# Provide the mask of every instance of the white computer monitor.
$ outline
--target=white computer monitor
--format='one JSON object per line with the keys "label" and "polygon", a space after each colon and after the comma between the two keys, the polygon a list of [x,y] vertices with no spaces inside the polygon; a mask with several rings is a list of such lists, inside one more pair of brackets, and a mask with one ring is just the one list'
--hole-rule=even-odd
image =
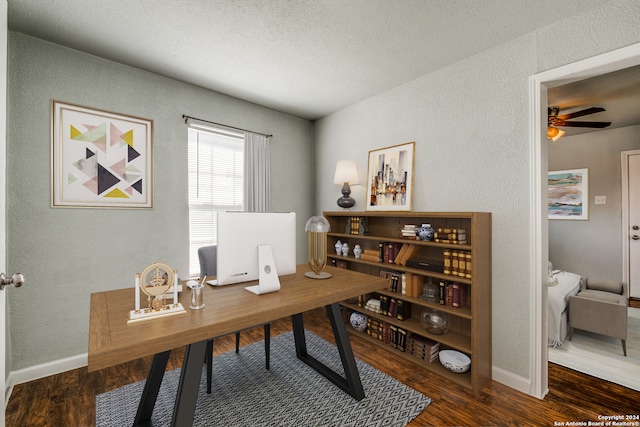
{"label": "white computer monitor", "polygon": [[217,285],[220,286],[250,281],[259,280],[258,284],[245,289],[257,294],[272,292],[280,290],[278,275],[294,274],[296,270],[296,216],[294,212],[280,213],[273,213],[230,211],[220,211],[217,217]]}

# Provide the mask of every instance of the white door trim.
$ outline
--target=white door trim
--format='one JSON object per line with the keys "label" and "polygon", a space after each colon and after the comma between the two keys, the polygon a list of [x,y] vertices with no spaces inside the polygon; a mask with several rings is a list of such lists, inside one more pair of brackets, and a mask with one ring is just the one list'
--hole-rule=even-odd
{"label": "white door trim", "polygon": [[[6,264],[6,203],[6,145],[7,123],[7,62],[8,26],[7,22],[8,10],[8,1],[4,0],[0,6],[0,31],[2,31],[0,38],[0,92],[2,96],[0,100],[0,218],[0,272],[5,272]],[[1,344],[0,367],[0,402],[2,402],[2,409],[0,412],[0,427],[5,427],[5,413],[6,405],[9,393],[6,392],[6,355],[7,343],[6,296],[7,291],[0,291],[0,340]]]}
{"label": "white door trim", "polygon": [[532,246],[529,269],[530,273],[530,354],[532,355],[530,367],[531,382],[529,394],[542,399],[548,391],[547,308],[547,295],[546,276],[548,253],[548,223],[546,214],[547,186],[547,173],[548,169],[546,129],[547,123],[547,89],[553,87],[634,66],[640,65],[640,43],[613,51],[534,75],[529,78],[529,85],[530,169],[530,239]]}
{"label": "white door trim", "polygon": [[640,155],[640,150],[631,150],[621,152],[621,165],[622,177],[621,179],[622,187],[622,247],[623,261],[622,266],[623,268],[622,281],[629,283],[630,276],[629,239],[629,201],[628,197],[629,191],[629,170],[628,166],[629,157],[635,155]]}

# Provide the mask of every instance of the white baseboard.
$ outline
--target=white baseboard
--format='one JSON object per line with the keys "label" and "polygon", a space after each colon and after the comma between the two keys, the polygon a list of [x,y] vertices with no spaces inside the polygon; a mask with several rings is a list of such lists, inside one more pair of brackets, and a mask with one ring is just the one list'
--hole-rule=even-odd
{"label": "white baseboard", "polygon": [[11,393],[15,385],[24,383],[71,370],[87,366],[88,362],[88,353],[82,354],[34,366],[16,371],[11,371],[8,376],[6,382],[7,393],[6,396],[6,402],[8,402]]}
{"label": "white baseboard", "polygon": [[523,393],[530,395],[531,385],[531,381],[528,379],[514,374],[497,367],[493,365],[492,370],[492,379],[497,382],[498,382]]}

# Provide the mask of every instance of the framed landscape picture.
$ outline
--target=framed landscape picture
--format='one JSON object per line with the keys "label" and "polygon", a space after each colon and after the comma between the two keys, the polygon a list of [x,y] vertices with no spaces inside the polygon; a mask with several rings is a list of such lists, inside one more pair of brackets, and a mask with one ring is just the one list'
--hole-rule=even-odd
{"label": "framed landscape picture", "polygon": [[415,141],[407,143],[369,151],[367,178],[367,198],[366,211],[408,211],[412,210],[413,175]]}
{"label": "framed landscape picture", "polygon": [[52,101],[51,125],[52,151],[52,207],[153,208],[153,203],[153,124],[152,120],[129,116],[56,101]]}
{"label": "framed landscape picture", "polygon": [[578,169],[552,171],[548,171],[548,219],[576,220],[588,220],[589,205],[588,178],[588,168]]}

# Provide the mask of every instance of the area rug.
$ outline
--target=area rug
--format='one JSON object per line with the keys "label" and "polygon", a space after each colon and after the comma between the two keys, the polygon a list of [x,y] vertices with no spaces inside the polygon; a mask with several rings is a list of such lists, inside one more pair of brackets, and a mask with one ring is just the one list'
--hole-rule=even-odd
{"label": "area rug", "polygon": [[[366,397],[358,402],[296,357],[292,331],[271,338],[271,359],[269,372],[264,367],[264,342],[258,342],[242,348],[239,354],[232,351],[213,358],[213,394],[206,394],[206,377],[204,365],[193,426],[223,425],[228,426],[390,426],[405,426],[431,403],[431,399],[356,358]],[[143,387],[142,381],[96,396],[96,426],[101,427],[119,427],[132,424]],[[179,369],[165,373],[151,422],[157,427],[170,424],[180,372]],[[306,331],[308,353],[339,373],[343,374],[337,347]]]}
{"label": "area rug", "polygon": [[589,375],[616,383],[635,390],[640,391],[640,375],[634,374],[640,371],[640,308],[628,308],[627,347],[627,357],[624,356],[620,339],[614,338],[575,329],[571,342],[567,339],[564,343],[563,348],[549,348],[549,361]]}

